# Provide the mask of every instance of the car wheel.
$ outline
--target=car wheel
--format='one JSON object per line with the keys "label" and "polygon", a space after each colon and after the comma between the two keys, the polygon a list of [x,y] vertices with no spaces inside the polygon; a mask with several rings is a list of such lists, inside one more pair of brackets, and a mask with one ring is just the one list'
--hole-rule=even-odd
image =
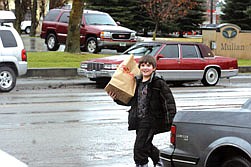
{"label": "car wheel", "polygon": [[30,34],[31,28],[32,27],[26,27],[25,29],[25,33],[28,34]]}
{"label": "car wheel", "polygon": [[229,159],[224,162],[223,163],[221,167],[251,167],[251,162],[246,159],[242,157],[237,156],[239,157],[234,157]]}
{"label": "car wheel", "polygon": [[90,53],[96,53],[100,51],[99,47],[98,49],[97,39],[95,37],[91,37],[87,39],[86,46],[86,51]]}
{"label": "car wheel", "polygon": [[201,81],[204,86],[214,86],[218,83],[219,79],[219,74],[217,70],[218,69],[212,68],[208,68],[205,72],[202,80]]}
{"label": "car wheel", "polygon": [[58,50],[58,49],[60,46],[55,35],[55,34],[52,33],[48,35],[47,38],[47,47],[49,51],[54,51]]}
{"label": "car wheel", "polygon": [[10,91],[15,87],[16,83],[16,76],[14,72],[11,68],[7,67],[0,67],[0,92],[8,92]]}

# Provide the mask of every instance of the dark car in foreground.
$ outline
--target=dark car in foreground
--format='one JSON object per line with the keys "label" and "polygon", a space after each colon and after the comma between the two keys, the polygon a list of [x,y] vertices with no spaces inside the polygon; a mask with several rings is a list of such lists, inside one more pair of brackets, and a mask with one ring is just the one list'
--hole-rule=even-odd
{"label": "dark car in foreground", "polygon": [[239,109],[220,109],[196,111],[180,111],[176,113],[171,131],[171,146],[161,150],[161,158],[165,167],[251,167],[251,98]]}
{"label": "dark car in foreground", "polygon": [[201,43],[192,43],[172,42],[168,42],[156,41],[154,42],[144,42],[138,43],[133,46],[127,50],[121,55],[112,56],[103,58],[89,60],[89,61],[82,62],[78,71],[79,75],[83,75],[92,80],[98,82],[109,81],[117,67],[128,55],[133,54],[136,61],[138,61],[140,57],[146,55],[150,55],[155,57],[157,61],[157,72],[167,81],[174,81],[177,83],[181,84],[185,82],[196,81],[200,80],[205,86],[215,86],[218,82],[219,78],[226,78],[238,75],[238,66],[236,58],[231,58],[219,56],[215,56],[208,46]]}

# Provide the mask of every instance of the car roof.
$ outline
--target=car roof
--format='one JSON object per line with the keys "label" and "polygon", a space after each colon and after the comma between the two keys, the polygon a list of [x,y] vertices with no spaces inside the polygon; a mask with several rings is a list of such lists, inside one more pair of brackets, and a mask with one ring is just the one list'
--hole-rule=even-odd
{"label": "car roof", "polygon": [[0,10],[0,23],[3,23],[14,22],[16,18],[14,13],[12,11],[8,11]]}

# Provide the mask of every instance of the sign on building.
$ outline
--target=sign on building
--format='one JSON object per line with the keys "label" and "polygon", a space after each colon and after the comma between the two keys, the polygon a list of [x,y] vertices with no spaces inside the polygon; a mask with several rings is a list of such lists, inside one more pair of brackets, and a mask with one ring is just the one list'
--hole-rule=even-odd
{"label": "sign on building", "polygon": [[238,26],[234,24],[224,23],[226,24],[221,24],[219,25],[215,28],[206,28],[202,30],[202,41],[207,45],[214,51],[216,55],[234,57],[236,58],[249,59],[251,58],[251,31],[243,30]]}

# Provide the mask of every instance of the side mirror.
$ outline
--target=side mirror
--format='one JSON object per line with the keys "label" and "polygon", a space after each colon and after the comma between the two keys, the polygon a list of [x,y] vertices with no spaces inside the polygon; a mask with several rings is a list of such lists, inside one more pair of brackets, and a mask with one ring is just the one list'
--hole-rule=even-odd
{"label": "side mirror", "polygon": [[164,58],[164,55],[163,54],[159,54],[158,56],[157,54],[156,60],[159,60],[160,58]]}
{"label": "side mirror", "polygon": [[119,27],[121,24],[118,20],[116,23]]}

